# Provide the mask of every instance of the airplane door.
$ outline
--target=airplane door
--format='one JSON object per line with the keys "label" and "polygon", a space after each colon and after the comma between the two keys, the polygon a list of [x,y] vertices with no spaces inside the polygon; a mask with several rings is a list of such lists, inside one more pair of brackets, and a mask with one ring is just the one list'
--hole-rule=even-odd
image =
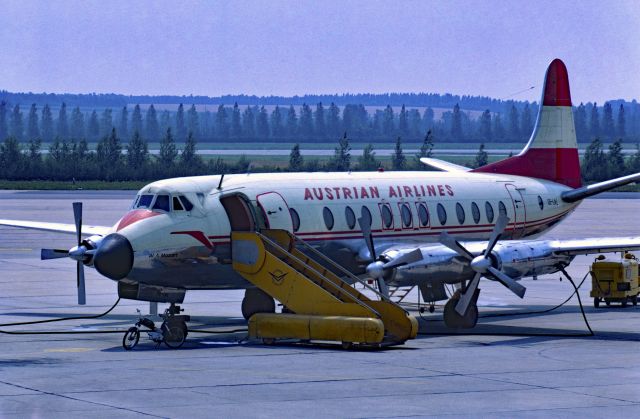
{"label": "airplane door", "polygon": [[282,229],[293,233],[293,224],[288,205],[282,196],[276,192],[268,192],[257,196],[256,200],[264,215],[267,224],[267,228],[272,229]]}
{"label": "airplane door", "polygon": [[521,192],[515,185],[511,184],[506,184],[505,186],[511,198],[512,203],[514,210],[514,220],[511,221],[514,223],[514,229],[512,237],[514,239],[521,238],[524,232],[526,221],[526,209],[523,197]]}

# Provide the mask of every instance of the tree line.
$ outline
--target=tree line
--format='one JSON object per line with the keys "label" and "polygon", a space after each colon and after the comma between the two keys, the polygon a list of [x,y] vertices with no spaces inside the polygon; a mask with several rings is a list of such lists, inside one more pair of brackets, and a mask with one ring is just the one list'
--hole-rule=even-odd
{"label": "tree line", "polygon": [[[399,110],[390,105],[370,112],[363,104],[339,106],[334,103],[325,106],[320,102],[313,106],[303,103],[301,107],[277,105],[269,111],[265,106],[240,106],[236,103],[232,106],[219,105],[215,111],[198,111],[194,103],[187,109],[181,104],[172,112],[167,110],[157,111],[153,104],[143,110],[139,104],[131,109],[126,105],[115,111],[111,108],[84,110],[77,106],[70,110],[64,102],[55,111],[47,104],[40,108],[34,103],[28,109],[0,101],[0,142],[11,135],[20,142],[39,140],[49,143],[55,139],[97,142],[116,128],[121,138],[129,138],[135,131],[151,142],[159,142],[170,127],[178,143],[185,143],[189,131],[200,141],[210,142],[231,141],[259,142],[263,141],[316,142],[339,138],[342,132],[348,132],[353,141],[388,142],[399,136],[406,141],[419,141],[428,129],[441,141],[458,142],[522,142],[531,135],[539,105],[526,103],[520,108],[513,102],[500,114],[486,109],[475,118],[456,103],[450,111],[445,111],[437,119],[433,108],[428,107],[423,110],[401,106]],[[609,142],[618,139],[636,141],[640,138],[640,105],[633,102],[628,110],[621,101],[617,106],[607,101],[601,108],[594,104],[581,104],[573,109],[578,141],[589,142],[596,138]]]}
{"label": "tree line", "polygon": [[480,111],[488,108],[493,112],[501,112],[505,104],[513,103],[520,108],[526,103],[522,101],[508,101],[481,96],[429,93],[390,93],[372,94],[368,93],[354,94],[350,93],[338,94],[308,94],[289,97],[273,95],[265,96],[259,96],[242,94],[238,95],[225,95],[214,97],[205,96],[145,95],[98,94],[94,93],[89,94],[15,93],[0,89],[0,99],[9,103],[35,103],[40,106],[47,104],[65,102],[68,106],[86,108],[102,108],[106,107],[119,108],[131,103],[148,104],[168,104],[191,103],[197,105],[216,105],[223,104],[230,107],[235,103],[240,103],[252,106],[261,106],[276,105],[283,106],[322,103],[334,103],[338,106],[344,106],[350,104],[361,104],[365,106],[383,106],[387,104],[398,107],[404,104],[408,106],[421,107],[451,108],[457,103],[464,109]]}
{"label": "tree line", "polygon": [[[394,170],[427,170],[426,166],[420,162],[420,158],[432,156],[435,144],[433,131],[429,130],[423,138],[419,151],[414,155],[405,155],[401,137],[396,138],[394,150],[389,161],[384,163],[377,158],[374,145],[370,143],[364,147],[362,155],[352,160],[350,139],[345,132],[339,140],[332,157],[325,161],[317,159],[306,159],[301,155],[299,143],[291,148],[287,167],[268,165],[252,169],[250,160],[244,155],[232,165],[220,158],[204,160],[197,152],[197,142],[192,132],[188,132],[186,141],[179,147],[169,126],[160,141],[158,155],[151,155],[147,141],[136,130],[125,144],[114,128],[99,141],[95,150],[90,150],[86,139],[77,140],[55,139],[48,148],[48,153],[42,153],[42,144],[39,139],[30,140],[25,147],[13,136],[7,137],[0,145],[0,179],[11,180],[57,180],[61,181],[90,180],[123,181],[131,180],[146,181],[172,177],[229,173],[245,173],[251,170],[260,171],[365,171],[389,169]],[[618,140],[611,144],[606,153],[600,139],[594,139],[587,149],[582,162],[582,174],[586,182],[600,181],[640,171],[640,145],[636,145],[636,153],[625,159],[622,150],[622,142]],[[471,167],[478,167],[488,163],[488,155],[482,142],[474,160],[466,164]]]}

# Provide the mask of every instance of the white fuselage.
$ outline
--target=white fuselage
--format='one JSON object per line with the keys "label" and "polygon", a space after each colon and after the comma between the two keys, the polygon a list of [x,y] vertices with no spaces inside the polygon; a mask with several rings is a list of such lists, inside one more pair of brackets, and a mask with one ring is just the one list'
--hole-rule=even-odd
{"label": "white fuselage", "polygon": [[[370,220],[376,250],[380,251],[398,246],[436,242],[441,232],[446,231],[463,240],[482,240],[488,237],[502,207],[510,219],[505,238],[512,239],[536,236],[546,231],[571,212],[577,206],[560,200],[560,194],[570,188],[553,182],[523,177],[463,172],[421,172],[292,173],[226,175],[219,187],[221,176],[209,176],[163,180],[147,185],[137,195],[168,196],[171,203],[174,197],[184,196],[195,206],[189,211],[172,208],[168,211],[139,208],[122,218],[136,221],[116,224],[113,231],[126,236],[135,251],[134,267],[127,278],[144,283],[192,289],[244,288],[248,285],[230,268],[230,230],[234,229],[267,228],[292,229],[297,236],[315,246],[354,272],[361,271],[371,258],[364,242],[358,219]],[[239,201],[245,202],[247,210],[243,210]]]}

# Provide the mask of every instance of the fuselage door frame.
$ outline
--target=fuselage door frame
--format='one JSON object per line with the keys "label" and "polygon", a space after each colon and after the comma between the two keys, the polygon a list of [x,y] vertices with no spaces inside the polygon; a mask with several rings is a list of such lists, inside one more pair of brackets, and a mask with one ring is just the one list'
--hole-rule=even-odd
{"label": "fuselage door frame", "polygon": [[523,195],[516,185],[509,183],[505,185],[511,199],[514,211],[514,219],[512,220],[513,226],[513,232],[512,239],[517,239],[523,236],[526,223],[526,209]]}
{"label": "fuselage door frame", "polygon": [[277,229],[286,230],[292,233],[294,232],[293,226],[293,222],[289,208],[287,203],[280,193],[272,191],[270,192],[262,193],[256,196],[256,201],[265,219],[266,227],[270,229]]}

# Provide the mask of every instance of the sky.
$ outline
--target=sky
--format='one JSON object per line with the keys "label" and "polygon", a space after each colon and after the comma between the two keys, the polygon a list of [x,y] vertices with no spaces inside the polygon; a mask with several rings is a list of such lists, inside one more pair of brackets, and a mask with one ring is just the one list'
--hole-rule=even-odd
{"label": "sky", "polygon": [[640,99],[640,6],[636,0],[604,1],[346,1],[163,1],[45,1],[3,0],[0,12],[0,89],[16,92],[159,94],[219,96],[225,94],[288,95],[322,93],[432,92],[490,96],[498,99],[539,100],[546,66],[553,58],[561,58],[568,66],[573,102]]}

